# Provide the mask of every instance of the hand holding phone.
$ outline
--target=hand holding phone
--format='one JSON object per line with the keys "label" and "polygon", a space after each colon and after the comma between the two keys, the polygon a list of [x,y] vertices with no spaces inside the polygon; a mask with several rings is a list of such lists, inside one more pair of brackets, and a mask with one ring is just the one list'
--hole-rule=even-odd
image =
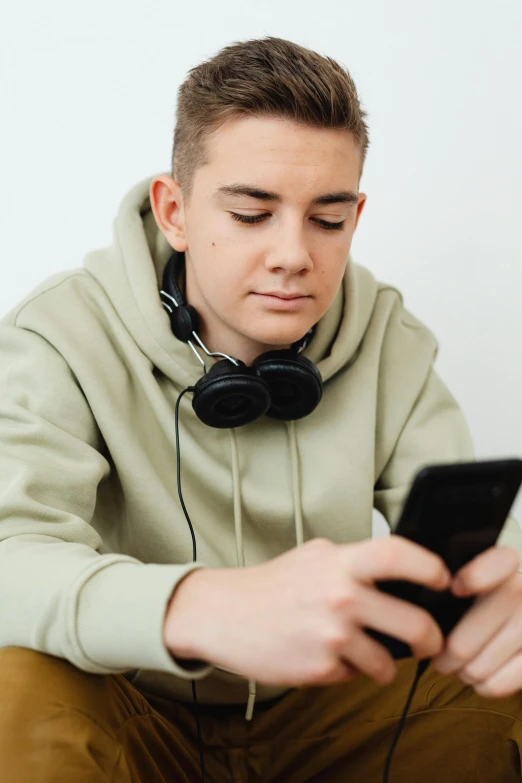
{"label": "hand holding phone", "polygon": [[[443,560],[452,574],[483,551],[495,545],[522,483],[522,459],[506,459],[435,465],[427,466],[417,473],[394,533],[405,537],[438,554]],[[474,597],[458,598],[449,590],[437,592],[416,584],[400,580],[379,582],[375,585],[384,592],[415,604],[427,610],[447,636],[474,601]],[[373,629],[365,629],[368,634],[386,647],[395,659],[411,657],[411,648],[403,642]]]}

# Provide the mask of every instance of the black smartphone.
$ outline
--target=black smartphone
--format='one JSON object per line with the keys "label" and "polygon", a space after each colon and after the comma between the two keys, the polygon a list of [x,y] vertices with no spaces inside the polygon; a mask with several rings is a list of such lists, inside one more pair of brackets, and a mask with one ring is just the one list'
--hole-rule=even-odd
{"label": "black smartphone", "polygon": [[[496,460],[429,465],[420,470],[415,477],[394,533],[405,537],[438,554],[453,573],[486,549],[495,545],[522,483],[522,459],[502,459]],[[385,592],[425,608],[435,619],[446,637],[474,601],[474,597],[457,598],[449,590],[438,592],[417,584],[401,580],[377,581],[376,586]],[[373,629],[364,629],[368,634],[385,646],[396,659],[412,656],[411,648],[403,642]]]}

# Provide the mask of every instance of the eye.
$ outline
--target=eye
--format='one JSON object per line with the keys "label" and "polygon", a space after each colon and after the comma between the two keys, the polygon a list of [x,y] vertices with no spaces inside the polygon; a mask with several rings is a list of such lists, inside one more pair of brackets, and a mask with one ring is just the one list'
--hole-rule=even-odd
{"label": "eye", "polygon": [[314,218],[313,220],[319,225],[327,230],[342,230],[344,227],[346,221],[336,222],[330,222],[322,220],[318,218]]}
{"label": "eye", "polygon": [[[232,218],[240,222],[247,224],[254,224],[262,222],[267,217],[269,217],[269,213],[265,213],[253,216],[242,215],[237,213],[229,212]],[[311,218],[315,223],[326,230],[343,230],[345,224],[345,220],[335,223],[322,220],[318,218]]]}
{"label": "eye", "polygon": [[269,215],[267,213],[259,215],[253,216],[242,215],[234,212],[229,212],[234,219],[243,223],[252,224],[260,222]]}

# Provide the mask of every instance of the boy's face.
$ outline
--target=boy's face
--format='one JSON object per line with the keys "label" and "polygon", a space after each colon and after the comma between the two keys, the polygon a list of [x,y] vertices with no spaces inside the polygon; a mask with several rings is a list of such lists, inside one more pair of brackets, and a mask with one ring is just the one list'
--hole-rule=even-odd
{"label": "boy's face", "polygon": [[[173,249],[186,252],[186,302],[194,306],[202,319],[199,335],[209,350],[224,352],[249,364],[264,351],[286,348],[303,336],[326,312],[340,286],[353,236],[366,196],[358,192],[360,153],[350,133],[342,130],[312,128],[281,119],[251,117],[230,119],[206,140],[209,163],[196,169],[190,201],[185,203],[178,183],[165,175],[155,177],[150,186],[151,203],[158,226]],[[348,200],[313,204],[315,199],[343,191]],[[266,294],[302,295],[292,303]],[[256,223],[241,222],[236,216],[259,219]],[[263,193],[233,193],[239,187]],[[338,230],[327,227],[343,223]]]}

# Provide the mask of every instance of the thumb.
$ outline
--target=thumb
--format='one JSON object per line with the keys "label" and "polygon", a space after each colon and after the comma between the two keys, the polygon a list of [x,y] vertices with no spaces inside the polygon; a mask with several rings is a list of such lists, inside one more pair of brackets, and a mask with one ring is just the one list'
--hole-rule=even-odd
{"label": "thumb", "polygon": [[487,549],[464,566],[455,574],[451,588],[454,595],[462,597],[481,594],[492,590],[504,582],[516,573],[520,565],[519,557],[515,550],[505,546],[496,546]]}

